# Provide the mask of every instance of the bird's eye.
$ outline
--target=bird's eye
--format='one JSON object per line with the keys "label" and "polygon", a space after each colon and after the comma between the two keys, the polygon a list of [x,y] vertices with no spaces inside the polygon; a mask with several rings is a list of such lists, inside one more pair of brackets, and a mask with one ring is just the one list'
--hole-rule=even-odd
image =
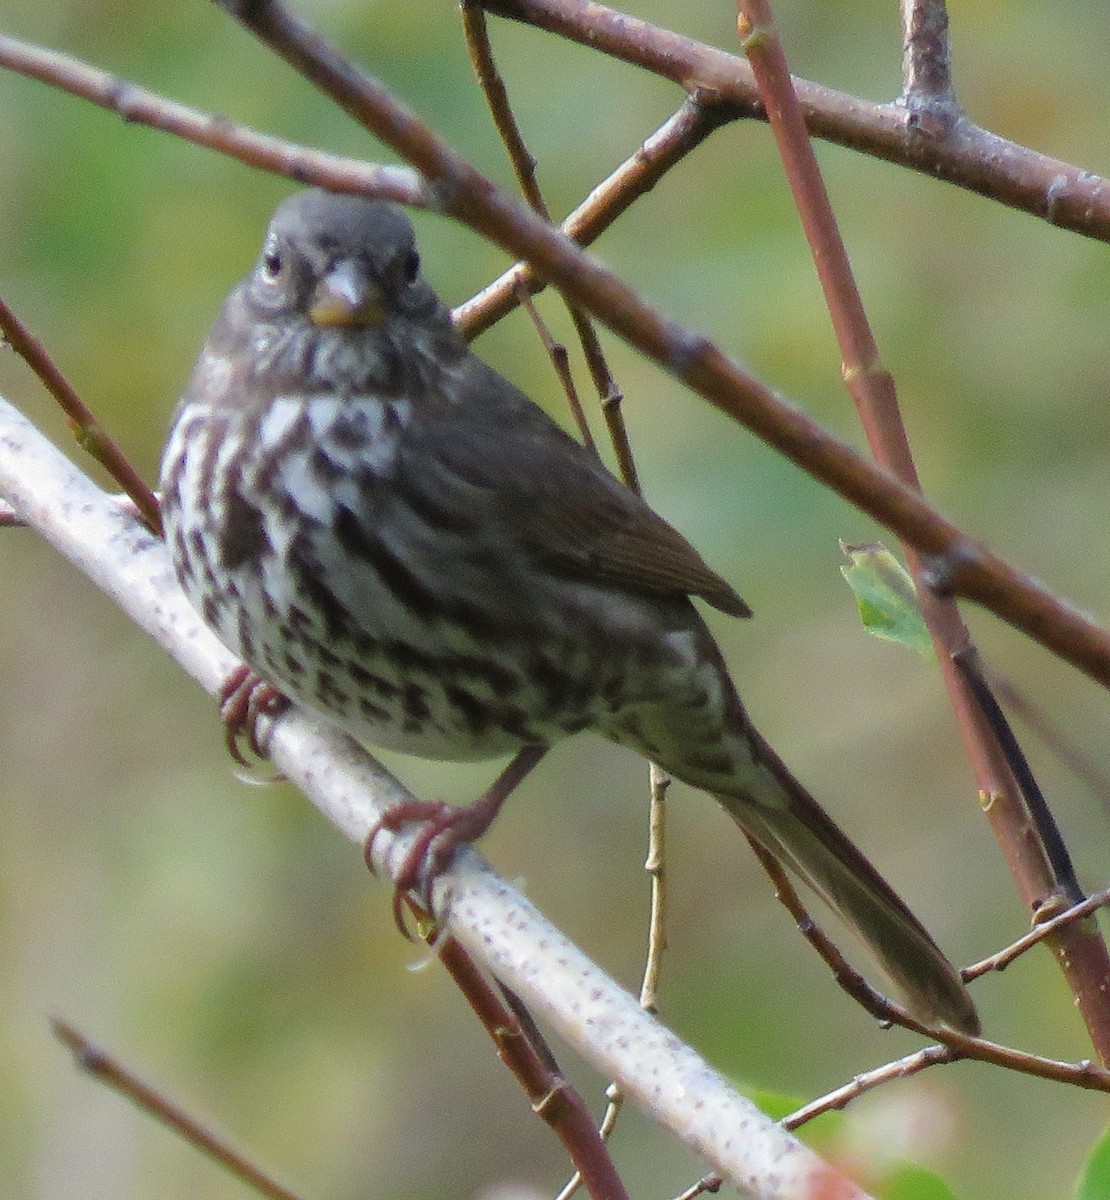
{"label": "bird's eye", "polygon": [[281,272],[283,264],[283,260],[281,254],[275,249],[269,249],[264,252],[262,259],[263,272],[268,279],[273,280],[277,278]]}
{"label": "bird's eye", "polygon": [[420,268],[420,258],[418,252],[413,248],[409,248],[402,261],[402,272],[406,282],[411,283],[417,278]]}

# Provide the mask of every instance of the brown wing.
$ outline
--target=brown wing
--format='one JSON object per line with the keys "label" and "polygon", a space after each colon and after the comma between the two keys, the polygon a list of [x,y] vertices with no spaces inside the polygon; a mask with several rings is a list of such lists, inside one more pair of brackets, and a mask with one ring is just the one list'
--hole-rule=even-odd
{"label": "brown wing", "polygon": [[715,608],[739,618],[752,616],[749,607],[726,581],[711,569],[683,536],[629,491],[621,497],[602,486],[553,500],[527,522],[522,531],[547,560],[573,574],[637,590],[663,594],[687,594],[699,596]]}
{"label": "brown wing", "polygon": [[[553,569],[575,577],[662,595],[695,595],[729,615],[748,617],[752,611],[729,584],[709,567],[689,542],[521,392],[473,354],[455,367],[453,402],[442,404],[426,433],[436,439],[436,456],[449,471],[485,492],[491,518],[512,538]],[[483,424],[476,424],[471,404],[482,413]]]}

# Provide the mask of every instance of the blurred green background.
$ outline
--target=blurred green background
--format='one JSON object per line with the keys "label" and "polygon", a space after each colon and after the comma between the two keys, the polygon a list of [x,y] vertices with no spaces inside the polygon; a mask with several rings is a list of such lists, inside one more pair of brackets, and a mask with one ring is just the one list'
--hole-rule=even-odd
{"label": "blurred green background", "polygon": [[[0,1195],[45,1198],[233,1197],[241,1187],[76,1071],[46,1030],[49,1013],[66,1016],[313,1197],[550,1194],[566,1166],[444,976],[395,935],[385,887],[369,882],[357,854],[288,787],[243,787],[225,757],[213,705],[71,568],[28,531],[2,531],[0,551]],[[836,543],[878,537],[873,525],[615,342],[610,346],[648,495],[752,603],[755,622],[713,621],[757,724],[912,903],[957,962],[989,954],[1027,927],[985,822],[933,666],[860,633]],[[895,372],[926,489],[944,511],[1085,608],[1107,616],[1110,260],[1105,247],[892,166],[824,145],[818,149],[886,362]],[[0,292],[43,339],[79,390],[151,479],[175,398],[222,296],[251,263],[271,207],[291,186],[17,77],[0,75]],[[916,1045],[907,1035],[881,1031],[841,995],[793,930],[732,827],[711,804],[678,788],[671,792],[673,907],[663,1000],[665,1019],[736,1081],[811,1097]],[[602,238],[597,251],[671,315],[711,335],[845,438],[860,440],[810,265],[765,127],[747,123],[724,129]],[[490,858],[618,977],[634,986],[643,946],[646,766],[593,738],[562,745],[515,799],[484,847]],[[292,138],[387,162],[391,156],[208,4],[0,0],[3,31],[61,49],[187,103]],[[968,1064],[933,1071],[861,1101],[838,1152],[850,1162],[901,1152],[942,1172],[962,1198],[1065,1197],[1107,1112],[1103,1097]],[[1103,174],[1110,172],[1105,52],[1110,18],[1102,4],[977,0],[954,13],[956,83],[970,116],[1000,133]],[[494,22],[495,46],[554,211],[563,213],[660,123],[682,99],[674,87],[534,31]],[[317,0],[299,9],[404,96],[456,146],[499,182],[509,175],[469,70],[453,5]],[[796,72],[879,101],[900,87],[896,5],[782,0],[779,15]],[[1042,951],[975,989],[990,1036],[1057,1057],[1079,1059],[1090,1051],[1056,970]],[[987,616],[969,614],[986,653],[1108,770],[1106,694]],[[1106,885],[1107,797],[1093,795],[1030,738],[1030,754],[1089,888]],[[446,221],[418,215],[427,272],[445,297],[459,302],[505,266],[504,255]],[[682,1147],[629,1111],[614,1146],[634,1195],[673,1195],[703,1169]],[[480,351],[558,413],[558,388],[526,322],[516,314],[480,342]],[[734,49],[731,4],[640,2],[638,14]],[[390,760],[419,793],[461,800],[477,794],[490,771]],[[0,357],[0,390],[67,446],[64,423],[18,361]],[[573,1078],[599,1106],[602,1082],[567,1056]]]}

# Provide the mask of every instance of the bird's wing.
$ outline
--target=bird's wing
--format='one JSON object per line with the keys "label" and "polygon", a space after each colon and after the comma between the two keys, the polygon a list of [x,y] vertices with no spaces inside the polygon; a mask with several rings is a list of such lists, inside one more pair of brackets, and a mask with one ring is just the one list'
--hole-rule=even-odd
{"label": "bird's wing", "polygon": [[622,495],[592,482],[592,474],[580,478],[578,487],[547,497],[547,503],[527,516],[521,530],[551,566],[597,581],[654,593],[695,595],[724,612],[737,616],[751,616],[750,609],[732,587],[708,566],[686,538],[629,491]]}
{"label": "bird's wing", "polygon": [[[474,408],[453,435],[450,419],[442,429],[441,453],[471,477],[480,476],[488,487],[499,520],[525,548],[550,568],[572,576],[655,594],[698,596],[728,615],[751,616],[749,607],[726,581],[709,567],[687,539],[621,483],[592,454],[568,435],[541,409],[489,367],[472,357],[467,390]],[[482,439],[482,449],[497,448],[479,461],[474,438],[466,436],[466,426],[473,423],[476,408],[499,430],[496,439]]]}

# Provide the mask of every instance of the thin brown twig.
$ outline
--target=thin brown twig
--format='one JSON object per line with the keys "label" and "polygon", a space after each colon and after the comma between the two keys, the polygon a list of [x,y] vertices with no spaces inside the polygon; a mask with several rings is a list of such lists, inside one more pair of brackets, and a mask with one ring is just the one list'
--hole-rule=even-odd
{"label": "thin brown twig", "polygon": [[836,983],[868,1013],[883,1023],[901,1025],[916,1032],[926,1032],[925,1027],[916,1022],[907,1011],[871,986],[859,971],[852,966],[810,913],[781,863],[754,838],[748,837],[748,841],[758,860],[774,886],[776,898],[792,916],[799,931],[815,950],[832,972]]}
{"label": "thin brown twig", "polygon": [[73,1054],[80,1068],[136,1105],[139,1109],[160,1122],[216,1163],[260,1194],[273,1200],[300,1200],[297,1195],[272,1179],[197,1120],[140,1079],[122,1063],[95,1045],[70,1023],[55,1017],[50,1023],[54,1034]]}
{"label": "thin brown twig", "polygon": [[[1110,188],[1106,179],[1074,165],[1047,156],[985,130],[965,118],[955,121],[941,139],[928,135],[901,102],[875,104],[801,79],[795,83],[811,135],[951,183],[1084,236],[1110,242]],[[743,59],[591,0],[482,0],[487,11],[550,32],[666,78],[690,92],[700,89],[731,108],[735,116],[766,119],[750,67]]]}
{"label": "thin brown twig", "polygon": [[941,134],[959,111],[951,75],[951,49],[948,34],[948,18],[945,0],[901,0],[903,36],[903,89],[901,103],[919,114],[917,127],[921,129],[921,115],[927,110],[938,123],[927,132],[935,136]]}
{"label": "thin brown twig", "polygon": [[1008,678],[994,668],[986,667],[985,672],[992,688],[1005,706],[1014,712],[1019,718],[1045,745],[1058,761],[1074,773],[1104,807],[1110,808],[1110,774],[1095,757],[1084,750],[1066,729],[1054,722],[1041,707]]}
{"label": "thin brown twig", "polygon": [[[563,232],[581,246],[589,246],[638,199],[649,192],[674,166],[695,149],[726,120],[721,107],[709,98],[691,97],[604,180],[566,217],[561,226]],[[518,262],[476,295],[453,311],[455,322],[467,338],[477,337],[513,308],[518,299],[518,288],[523,285],[534,295],[547,286],[545,281],[528,262]]]}
{"label": "thin brown twig", "polygon": [[23,359],[60,406],[79,445],[101,464],[134,501],[141,520],[158,536],[162,535],[161,517],[158,502],[152,491],[117,445],[100,426],[91,410],[86,406],[41,344],[18,318],[4,300],[0,297],[0,336]]}
{"label": "thin brown twig", "polygon": [[699,1196],[707,1193],[716,1194],[724,1184],[723,1179],[717,1175],[707,1175],[697,1181],[677,1196],[674,1200],[695,1200]]}
{"label": "thin brown twig", "polygon": [[[478,0],[462,0],[461,9],[464,31],[473,66],[497,129],[504,143],[521,191],[535,212],[550,222],[551,216],[536,175],[536,159],[528,149],[512,109],[504,81],[496,65],[484,12]],[[602,406],[605,420],[617,457],[619,470],[627,486],[638,492],[640,488],[630,443],[621,412],[620,401],[621,395],[610,370],[596,330],[588,314],[576,303],[564,294],[562,298],[568,310]],[[569,374],[564,348],[562,379],[584,442],[592,448],[594,442]],[[517,290],[522,302],[528,295],[523,283]],[[538,319],[532,308],[533,321]]]}
{"label": "thin brown twig", "polygon": [[484,10],[478,0],[461,0],[460,12],[465,38],[473,69],[484,96],[496,129],[502,140],[522,194],[532,209],[550,221],[550,214],[536,176],[537,161],[528,149],[509,101],[507,88],[497,66],[490,39]]}
{"label": "thin brown twig", "polygon": [[863,1092],[898,1078],[903,1078],[930,1066],[954,1063],[964,1059],[981,1061],[1037,1077],[1100,1092],[1110,1092],[1110,1072],[1085,1060],[1074,1064],[1045,1058],[944,1029],[937,1035],[941,1045],[927,1047],[902,1059],[855,1077],[847,1084],[801,1108],[782,1122],[786,1128],[792,1130],[821,1112],[841,1108]]}
{"label": "thin brown twig", "polygon": [[1074,1063],[1051,1059],[1002,1045],[985,1039],[962,1034],[947,1028],[929,1031],[928,1033],[952,1052],[944,1060],[950,1062],[965,1059],[983,1062],[1034,1077],[1072,1085],[1088,1090],[1110,1093],[1110,1071],[1087,1060]]}
{"label": "thin brown twig", "polygon": [[[755,854],[774,884],[777,898],[793,916],[800,931],[831,969],[838,984],[867,1011],[880,1020],[935,1039],[946,1047],[946,1053],[935,1057],[936,1062],[954,1062],[964,1058],[988,1063],[1033,1076],[1070,1084],[1091,1090],[1110,1092],[1110,1071],[1086,1061],[1073,1064],[1050,1059],[1001,1045],[983,1038],[966,1035],[945,1027],[930,1028],[917,1021],[901,1006],[875,990],[848,962],[808,911],[782,866],[756,842],[749,839]],[[976,978],[990,968],[976,966],[960,973],[967,979]],[[1084,906],[1077,906],[1060,917],[1074,921],[1083,915]],[[1015,958],[1012,946],[1001,953]]]}
{"label": "thin brown twig", "polygon": [[[1051,881],[1051,888],[1035,895],[1030,908],[1035,921],[1042,914],[1076,903],[1084,898],[1067,845],[1024,751],[986,679],[979,652],[970,642],[950,657],[991,735],[992,742],[983,752],[1004,757],[1012,783],[1020,794],[1024,819],[1002,827],[1001,831],[1007,840],[1018,839],[1016,851],[1022,866],[1033,874],[1033,883],[1043,875]],[[1060,945],[1059,950],[1068,958],[1078,954],[1077,947]],[[1104,978],[1110,978],[1110,961],[1104,953],[1102,970]],[[1028,867],[1025,862],[1026,857],[1043,860],[1043,866],[1035,861]],[[1105,986],[1097,990],[1105,994]],[[1007,779],[1002,786],[1011,786]]]}
{"label": "thin brown twig", "polygon": [[115,114],[125,122],[144,125],[218,152],[250,166],[274,172],[299,183],[326,187],[336,191],[359,191],[423,208],[433,207],[433,199],[420,178],[409,168],[377,165],[338,156],[262,134],[218,116],[192,109],[67,55],[0,35],[0,66],[71,94]]}
{"label": "thin brown twig", "polygon": [[652,1013],[658,1013],[658,993],[661,976],[663,955],[667,947],[666,928],[666,915],[668,894],[666,840],[666,798],[671,782],[670,777],[653,763],[651,769],[651,801],[649,823],[649,846],[644,868],[651,880],[651,896],[647,951],[639,998],[640,1006]]}
{"label": "thin brown twig", "polygon": [[520,287],[519,300],[533,325],[563,389],[569,408],[583,444],[597,455],[597,448],[570,369],[569,357],[566,346],[555,339],[536,307],[526,288]]}
{"label": "thin brown twig", "polygon": [[823,1113],[841,1110],[864,1093],[894,1080],[907,1078],[928,1067],[952,1062],[959,1056],[947,1046],[932,1045],[875,1069],[856,1075],[846,1084],[804,1105],[783,1119],[783,1126],[792,1131]]}
{"label": "thin brown twig", "polygon": [[[601,1120],[597,1126],[597,1134],[604,1143],[608,1142],[615,1128],[624,1104],[625,1097],[623,1092],[616,1083],[610,1083],[605,1090],[607,1104]],[[583,1184],[582,1176],[577,1170],[555,1196],[553,1200],[569,1200]]]}
{"label": "thin brown twig", "polygon": [[[535,212],[548,221],[552,218],[536,176],[536,160],[527,148],[494,57],[483,10],[475,0],[462,0],[461,11],[466,40],[474,67],[496,127],[504,143],[522,193]],[[620,409],[620,394],[608,365],[596,330],[586,311],[564,294],[562,298],[572,320],[600,401],[623,480],[634,492],[640,490],[631,446]],[[649,866],[652,876],[649,943],[640,1003],[648,1012],[656,1012],[656,995],[665,935],[663,928],[663,798],[669,781],[651,764],[652,789]],[[565,346],[556,342],[537,310],[523,280],[516,287],[517,296],[533,322],[559,376],[584,444],[596,453],[596,446],[574,383]],[[624,1097],[616,1083],[608,1087],[608,1104],[598,1131],[604,1143],[615,1126]],[[569,1199],[585,1181],[579,1169],[560,1192],[560,1200]]]}
{"label": "thin brown twig", "polygon": [[1042,922],[1001,951],[963,969],[961,973],[966,982],[992,971],[1002,971],[1024,953],[1047,937],[1055,934],[1066,925],[1083,919],[1110,903],[1110,887],[1092,895],[1062,912]]}
{"label": "thin brown twig", "polygon": [[622,412],[623,393],[618,387],[610,369],[594,324],[586,312],[578,304],[568,303],[568,309],[582,348],[586,363],[601,403],[603,416],[617,462],[618,472],[626,487],[640,495],[642,490],[627,429]]}
{"label": "thin brown twig", "polygon": [[[470,57],[493,120],[505,146],[522,194],[535,212],[548,221],[552,218],[536,176],[536,160],[528,149],[510,103],[507,90],[496,64],[483,9],[473,0],[462,0],[461,15]],[[627,431],[619,409],[619,393],[610,371],[594,326],[587,313],[564,294],[562,298],[573,322],[599,396],[623,478],[629,487],[640,490]],[[651,932],[640,1005],[655,1012],[655,993],[663,941],[662,910],[661,810],[666,781],[657,781],[657,770],[652,765],[652,840],[654,867],[652,877]],[[566,348],[555,341],[532,301],[524,279],[515,288],[518,300],[526,308],[556,369],[584,444],[596,453],[596,447],[571,374]],[[614,1127],[624,1099],[619,1088],[614,1083],[608,1090],[608,1103],[598,1134],[604,1143]],[[560,1192],[560,1198],[570,1199],[585,1180],[579,1168]]]}
{"label": "thin brown twig", "polygon": [[[617,463],[619,475],[627,487],[638,494],[643,493],[626,424],[623,417],[623,394],[617,386],[614,378],[609,374],[606,366],[605,373],[607,380],[599,383],[598,388],[602,401],[602,411]],[[591,350],[586,347],[587,361],[591,359]],[[599,378],[595,371],[595,379]]]}
{"label": "thin brown twig", "polygon": [[[658,1014],[658,991],[661,975],[662,957],[666,947],[666,835],[665,799],[672,779],[653,763],[650,768],[651,798],[649,821],[649,847],[644,867],[651,879],[648,943],[638,1003],[647,1012]],[[624,1102],[624,1094],[616,1083],[611,1083],[606,1090],[608,1104],[598,1130],[603,1140],[609,1140]],[[571,1178],[555,1199],[569,1200],[581,1182],[576,1176]]]}
{"label": "thin brown twig", "polygon": [[[671,782],[670,778],[653,763],[651,767],[651,802],[649,824],[649,850],[644,866],[651,879],[651,892],[648,945],[639,998],[640,1007],[653,1014],[658,1014],[658,993],[663,953],[666,947],[665,919],[666,901],[665,798]],[[616,1083],[611,1083],[606,1090],[608,1104],[598,1129],[600,1138],[607,1141],[615,1126],[624,1101],[624,1094]],[[582,1181],[575,1174],[554,1199],[569,1200]]]}
{"label": "thin brown twig", "polygon": [[[665,800],[672,779],[653,763],[650,768],[651,796],[649,823],[649,848],[644,867],[651,879],[648,944],[639,997],[640,1007],[653,1014],[658,1014],[658,994],[663,954],[666,948],[666,837]],[[615,1126],[624,1102],[624,1095],[617,1083],[611,1083],[606,1090],[608,1103],[598,1130],[603,1141],[607,1141]],[[569,1200],[582,1181],[576,1173],[559,1192],[554,1200]]]}
{"label": "thin brown twig", "polygon": [[[914,490],[921,490],[892,375],[884,368],[793,87],[769,0],[738,0],[740,36],[757,80],[819,278],[843,360],[842,373],[875,458]],[[1033,914],[1057,897],[1074,902],[1076,890],[1062,842],[1018,745],[984,682],[964,665],[977,661],[970,636],[953,598],[934,594],[925,584],[927,564],[914,545],[903,542],[903,552],[917,587],[922,614],[933,640],[948,695],[975,777],[979,794],[992,796],[986,813],[1022,899]],[[1101,939],[1081,927],[1067,926],[1050,942],[1103,1064],[1110,1064],[1110,1013],[1105,985],[1110,981],[1110,955]]]}
{"label": "thin brown twig", "polygon": [[436,936],[434,930],[428,930],[428,939],[438,957],[466,998],[494,1042],[499,1057],[516,1076],[537,1115],[547,1123],[566,1149],[593,1200],[627,1200],[627,1194],[610,1155],[588,1109],[577,1092],[560,1073],[553,1072],[550,1055],[539,1052],[515,1015],[491,986],[465,949],[451,936]]}

